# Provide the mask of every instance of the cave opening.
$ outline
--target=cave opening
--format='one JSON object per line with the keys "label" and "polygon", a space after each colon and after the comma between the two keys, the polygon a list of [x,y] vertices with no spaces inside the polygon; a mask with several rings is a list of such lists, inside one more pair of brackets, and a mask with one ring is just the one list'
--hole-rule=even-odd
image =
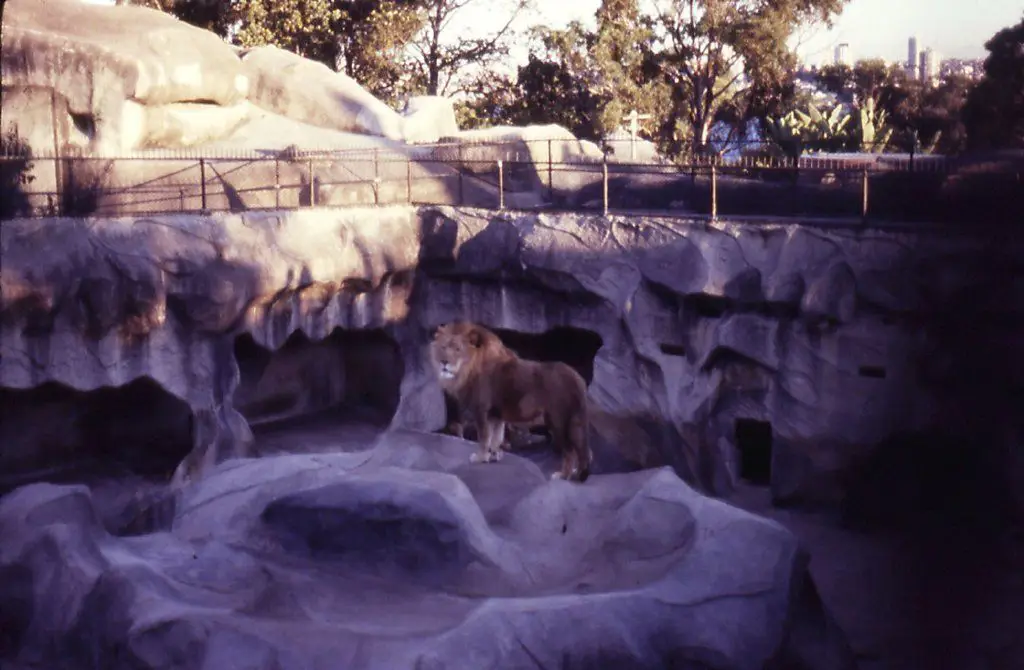
{"label": "cave opening", "polygon": [[[277,448],[292,450],[286,443],[286,432],[300,425],[310,428],[316,425],[352,428],[347,439],[359,440],[358,427],[378,430],[389,424],[398,408],[404,365],[399,344],[382,329],[351,330],[336,328],[325,339],[314,341],[301,331],[294,332],[279,349],[272,351],[260,345],[248,333],[237,336],[234,351],[240,374],[240,381],[234,395],[234,406],[252,425],[259,448],[261,437],[267,442],[273,434]],[[331,430],[325,430],[320,438],[331,440]]]}
{"label": "cave opening", "polygon": [[739,453],[740,478],[756,486],[765,486],[770,484],[773,443],[772,427],[770,422],[741,418],[735,420],[735,443]]}
{"label": "cave opening", "polygon": [[80,391],[52,381],[29,389],[0,388],[0,474],[0,492],[34,481],[68,482],[97,480],[132,475],[155,481],[165,481],[193,447],[193,421],[191,408],[149,378],[141,378],[121,386]]}
{"label": "cave opening", "polygon": [[559,361],[573,367],[584,379],[588,385],[592,382],[594,360],[603,343],[602,338],[595,332],[579,328],[560,326],[538,334],[502,329],[492,329],[507,347],[523,358],[531,360],[548,362]]}

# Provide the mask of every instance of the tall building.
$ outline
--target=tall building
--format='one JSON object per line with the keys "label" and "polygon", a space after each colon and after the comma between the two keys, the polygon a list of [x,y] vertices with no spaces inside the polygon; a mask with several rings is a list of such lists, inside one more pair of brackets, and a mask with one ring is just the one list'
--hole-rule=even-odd
{"label": "tall building", "polygon": [[933,82],[939,76],[939,59],[938,55],[930,46],[920,53],[919,62],[919,79],[924,82]]}
{"label": "tall building", "polygon": [[911,36],[908,41],[908,57],[906,63],[907,72],[912,79],[916,79],[919,65],[918,45],[916,36]]}
{"label": "tall building", "polygon": [[849,44],[844,42],[839,44],[835,47],[834,58],[834,63],[837,65],[845,65],[849,66],[850,64]]}

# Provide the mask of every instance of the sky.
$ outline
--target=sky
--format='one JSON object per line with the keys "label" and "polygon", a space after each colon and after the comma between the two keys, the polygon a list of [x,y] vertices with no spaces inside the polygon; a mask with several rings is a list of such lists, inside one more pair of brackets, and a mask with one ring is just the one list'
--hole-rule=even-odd
{"label": "sky", "polygon": [[[830,31],[824,26],[803,28],[791,44],[805,63],[818,65],[832,61],[834,47],[841,42],[849,42],[851,59],[880,58],[892,61],[907,59],[907,38],[916,34],[920,50],[930,46],[943,58],[982,58],[987,54],[983,44],[1000,29],[1016,24],[1024,18],[1024,0],[850,0]],[[543,23],[555,27],[563,27],[572,20],[579,20],[591,25],[600,0],[534,0],[538,8],[530,17],[525,17],[523,24]],[[470,5],[458,27],[462,33],[482,28],[495,29],[500,27],[503,17],[499,8],[509,0],[480,0],[479,4]],[[85,0],[101,4],[113,4],[113,0]]]}
{"label": "sky", "polygon": [[[835,46],[843,41],[850,44],[851,59],[880,58],[893,61],[906,59],[908,37],[917,35],[919,48],[932,47],[943,58],[981,58],[987,54],[983,44],[1000,29],[1019,23],[1024,17],[1024,0],[850,0],[830,31],[823,26],[801,30],[793,45],[806,64],[831,62]],[[591,21],[600,0],[540,0],[541,13],[550,24],[561,26],[574,19]]]}

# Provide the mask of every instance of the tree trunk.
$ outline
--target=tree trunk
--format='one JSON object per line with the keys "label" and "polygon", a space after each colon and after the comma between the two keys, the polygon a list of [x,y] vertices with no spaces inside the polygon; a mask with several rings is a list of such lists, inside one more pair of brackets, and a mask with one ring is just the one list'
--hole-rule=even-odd
{"label": "tree trunk", "polygon": [[693,125],[694,131],[692,143],[692,150],[694,157],[701,156],[707,152],[711,124],[709,119],[703,117],[703,115],[699,115],[693,121]]}

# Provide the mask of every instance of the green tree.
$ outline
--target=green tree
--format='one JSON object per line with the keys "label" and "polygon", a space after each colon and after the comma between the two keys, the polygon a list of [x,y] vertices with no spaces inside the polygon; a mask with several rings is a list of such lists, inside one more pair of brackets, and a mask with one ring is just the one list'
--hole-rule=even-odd
{"label": "green tree", "polygon": [[337,41],[334,34],[335,25],[342,17],[342,12],[329,0],[237,0],[233,6],[241,25],[235,34],[235,42],[242,46],[274,45],[302,56],[335,67],[338,51]]}
{"label": "green tree", "polygon": [[982,149],[989,148],[1024,147],[1024,18],[1018,25],[1001,30],[984,45],[989,52],[984,65],[985,74],[980,82],[970,93],[963,112],[970,147]]}
{"label": "green tree", "polygon": [[115,0],[115,4],[120,6],[129,4],[147,7],[172,14],[183,21],[204,29],[214,32],[222,37],[226,37],[232,25],[237,19],[237,13],[234,7],[234,0]]}
{"label": "green tree", "polygon": [[333,25],[337,44],[337,68],[352,77],[379,98],[395,103],[407,86],[408,75],[402,63],[402,54],[412,39],[423,27],[423,18],[419,3],[412,0],[334,0],[333,5],[342,13]]}
{"label": "green tree", "polygon": [[647,66],[650,60],[652,29],[641,13],[638,0],[603,0],[596,13],[597,32],[589,41],[588,53],[592,63],[590,98],[595,103],[599,103],[593,123],[595,134],[603,136],[620,127],[625,117],[633,110],[656,117],[660,115],[659,103],[663,104],[667,93],[663,81],[653,79]]}
{"label": "green tree", "polygon": [[745,118],[758,84],[794,68],[796,59],[787,46],[788,39],[799,25],[811,21],[827,21],[842,8],[845,0],[664,0],[651,24],[654,35],[652,64],[672,90],[671,104],[662,125],[662,146],[671,155],[677,155],[685,149],[679,129],[683,120],[690,130],[690,149],[696,153],[703,153],[708,147],[712,125],[726,116]]}

